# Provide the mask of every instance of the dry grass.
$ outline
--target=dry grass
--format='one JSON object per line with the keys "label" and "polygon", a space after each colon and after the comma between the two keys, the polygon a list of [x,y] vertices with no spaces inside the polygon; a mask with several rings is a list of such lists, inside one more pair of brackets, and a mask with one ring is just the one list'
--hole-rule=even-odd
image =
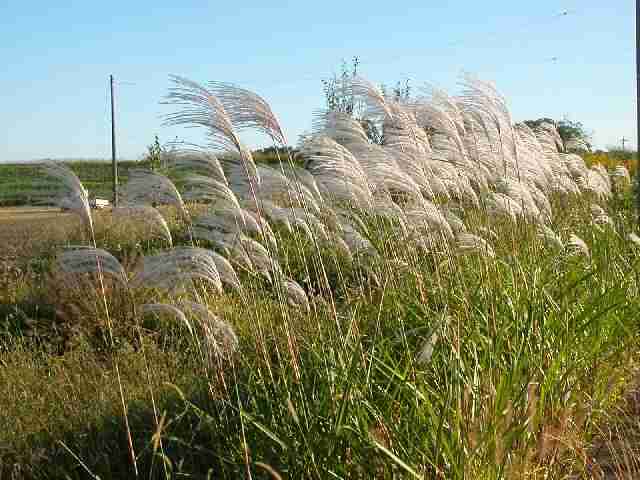
{"label": "dry grass", "polygon": [[629,372],[628,381],[624,388],[620,399],[602,415],[596,427],[589,451],[593,464],[591,469],[594,478],[606,480],[614,479],[619,480],[627,480],[640,478],[640,374],[635,363]]}
{"label": "dry grass", "polygon": [[61,212],[58,208],[12,207],[0,208],[0,244],[4,247],[0,251],[0,257],[21,257],[26,258],[38,253],[44,247],[65,242],[71,230],[77,226],[77,218],[73,214]]}

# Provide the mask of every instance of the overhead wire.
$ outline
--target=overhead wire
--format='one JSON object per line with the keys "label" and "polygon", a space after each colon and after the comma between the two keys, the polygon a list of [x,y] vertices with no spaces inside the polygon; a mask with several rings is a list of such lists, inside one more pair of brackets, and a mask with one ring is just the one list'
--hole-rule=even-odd
{"label": "overhead wire", "polygon": [[[403,59],[413,58],[431,53],[444,51],[453,48],[465,47],[469,45],[482,46],[481,40],[494,37],[496,38],[503,34],[500,30],[495,30],[476,36],[473,40],[469,39],[463,39],[450,41],[443,44],[435,45],[431,45],[425,49],[423,54],[415,53],[417,54],[376,55],[374,59],[358,56],[359,65],[363,67],[385,65],[391,62]],[[525,33],[537,28],[551,24],[559,20],[576,14],[578,11],[574,9],[565,9],[551,15],[542,16],[537,19],[524,21],[514,29],[520,34]],[[278,80],[266,81],[260,81],[259,86],[263,88],[288,86],[300,84],[307,81],[316,80],[323,77],[323,73],[316,71],[313,72],[309,71],[304,73],[297,73],[294,78],[290,78],[284,81]],[[255,80],[235,80],[234,83],[240,85],[255,85]],[[557,56],[545,58],[543,63],[547,63],[558,60]],[[120,82],[121,84],[134,85],[138,84],[134,82]],[[325,74],[326,78],[330,77],[333,73]]]}

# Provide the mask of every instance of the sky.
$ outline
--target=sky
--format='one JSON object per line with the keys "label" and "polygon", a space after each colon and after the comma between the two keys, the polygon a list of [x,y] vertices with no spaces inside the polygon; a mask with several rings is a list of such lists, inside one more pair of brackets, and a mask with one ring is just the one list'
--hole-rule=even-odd
{"label": "sky", "polygon": [[[0,80],[0,163],[46,158],[110,158],[108,75],[116,77],[116,107],[118,158],[139,159],[157,134],[162,142],[176,139],[204,143],[204,133],[182,127],[163,127],[162,118],[176,108],[161,103],[170,86],[168,74],[177,74],[199,82],[214,80],[234,83],[257,92],[269,102],[292,145],[301,133],[310,129],[313,112],[323,107],[322,81],[338,71],[343,58],[360,57],[359,73],[375,83],[390,85],[408,78],[414,90],[427,83],[457,94],[462,73],[467,72],[494,82],[507,99],[514,121],[544,117],[580,121],[592,132],[595,147],[619,146],[622,138],[635,139],[635,12],[633,0],[539,0],[531,2],[493,0],[445,2],[406,0],[399,2],[324,0],[320,2],[246,1],[235,2],[175,0],[45,2],[2,0],[0,7],[0,57],[4,65]],[[251,147],[267,145],[267,139],[250,133],[240,136]]]}

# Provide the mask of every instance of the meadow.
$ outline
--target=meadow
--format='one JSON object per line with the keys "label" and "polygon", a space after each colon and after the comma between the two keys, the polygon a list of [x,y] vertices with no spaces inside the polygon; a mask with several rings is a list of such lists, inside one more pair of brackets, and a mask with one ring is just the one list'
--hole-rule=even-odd
{"label": "meadow", "polygon": [[[46,161],[32,175],[58,187],[46,193],[50,204],[64,207],[66,212],[0,215],[0,478],[316,478],[635,478],[640,472],[634,397],[639,333],[640,241],[629,173],[622,165],[588,166],[580,156],[568,153],[552,124],[533,130],[512,122],[506,101],[490,83],[467,77],[458,96],[431,89],[421,96],[396,102],[356,76],[343,94],[356,100],[365,123],[344,112],[320,112],[294,152],[281,148],[289,144],[270,106],[256,94],[228,84],[203,85],[175,76],[166,101],[175,107],[168,124],[201,127],[207,145],[198,150],[173,152],[162,170],[129,169],[121,189],[121,205],[98,213],[88,207],[88,181],[70,165]],[[239,139],[248,128],[260,131],[273,141],[280,162],[260,163]],[[365,127],[374,124],[385,134],[382,144],[371,143]]]}
{"label": "meadow", "polygon": [[[48,191],[50,186],[46,178],[41,173],[41,166],[44,161],[39,162],[17,163],[0,163],[0,207],[31,205],[39,201],[42,193]],[[112,198],[112,167],[110,162],[95,160],[59,160],[65,163],[80,179],[87,189],[99,198]],[[145,168],[145,162],[129,161],[119,161],[119,181],[126,181],[128,177],[128,171],[132,168]]]}

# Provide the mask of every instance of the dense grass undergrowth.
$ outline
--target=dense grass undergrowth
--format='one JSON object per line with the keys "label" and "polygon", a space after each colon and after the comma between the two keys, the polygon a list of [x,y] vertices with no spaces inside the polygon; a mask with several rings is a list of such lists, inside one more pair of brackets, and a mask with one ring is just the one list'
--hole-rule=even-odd
{"label": "dense grass undergrowth", "polygon": [[[318,296],[307,314],[262,294],[261,279],[245,278],[246,291],[221,297],[201,285],[200,298],[235,328],[241,346],[235,355],[204,361],[200,347],[177,322],[148,318],[137,325],[128,300],[108,292],[116,343],[107,341],[103,306],[85,283],[75,286],[45,265],[27,290],[12,290],[15,282],[3,285],[3,327],[0,360],[0,425],[0,465],[6,478],[86,478],[89,472],[102,478],[132,478],[136,467],[141,476],[210,478],[270,478],[272,469],[284,478],[459,478],[470,476],[511,478],[543,471],[570,474],[586,466],[579,456],[600,416],[618,397],[638,342],[638,246],[625,240],[633,221],[628,199],[610,205],[614,225],[596,229],[583,221],[591,213],[581,200],[557,209],[556,231],[581,234],[590,247],[590,256],[574,255],[547,247],[532,225],[506,223],[494,229],[496,258],[483,255],[420,254],[390,242],[383,231],[373,242],[397,260],[391,269],[381,263],[367,273],[345,268],[327,274],[342,281],[332,304]],[[96,220],[98,242],[120,243],[123,262],[137,247],[153,251],[158,245],[124,237],[100,235],[102,220]],[[472,228],[487,221],[479,215],[463,219]],[[278,232],[280,245],[295,242],[284,232]],[[305,268],[292,254],[290,268]],[[71,230],[68,241],[81,234],[81,230]],[[23,274],[35,267],[27,262]],[[121,413],[124,399],[127,423]]]}

